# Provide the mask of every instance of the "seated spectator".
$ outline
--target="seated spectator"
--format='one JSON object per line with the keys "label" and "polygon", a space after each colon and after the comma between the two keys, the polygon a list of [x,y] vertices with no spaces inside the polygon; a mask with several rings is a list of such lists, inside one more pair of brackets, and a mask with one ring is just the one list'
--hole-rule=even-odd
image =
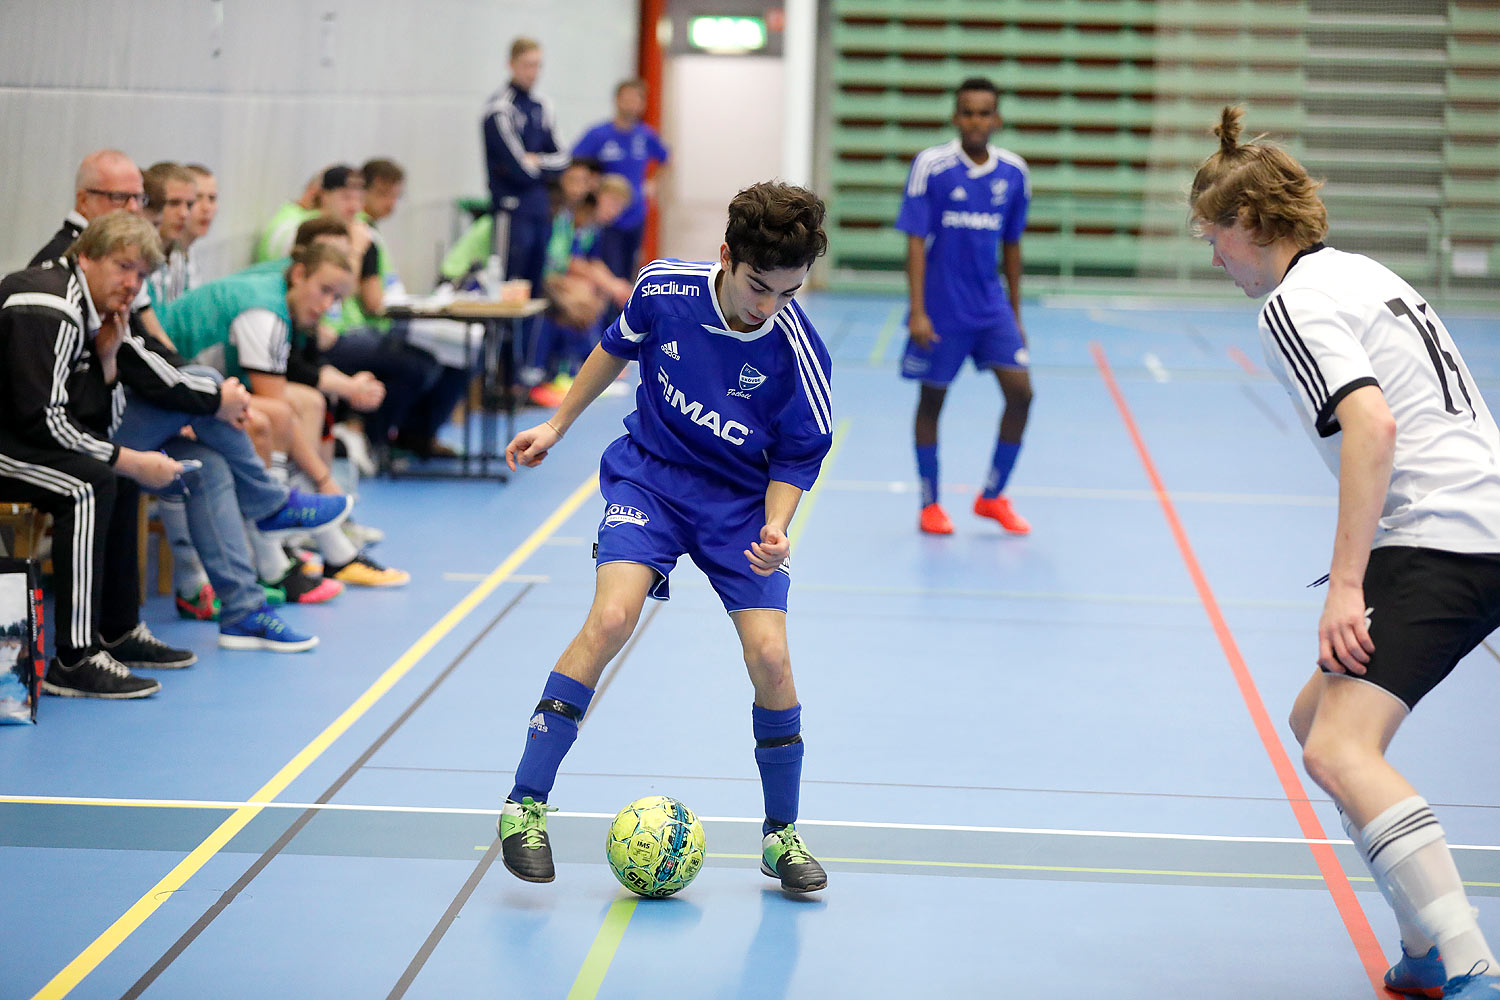
{"label": "seated spectator", "polygon": [[218,211],[219,190],[216,175],[207,167],[201,164],[188,164],[186,169],[195,177],[196,199],[194,209],[182,241],[188,261],[185,291],[198,286],[202,281],[200,270],[192,253],[192,247],[209,233]]}
{"label": "seated spectator", "polygon": [[320,194],[329,171],[344,169],[336,166],[322,171],[310,178],[298,199],[287,202],[278,207],[264,228],[251,259],[256,263],[284,257],[289,254],[296,229],[301,222],[319,213]]}
{"label": "seated spectator", "polygon": [[[163,313],[165,325],[197,362],[211,365],[224,374],[245,378],[254,394],[280,400],[306,391],[305,384],[289,381],[293,330],[311,334],[331,305],[353,291],[353,269],[346,254],[326,245],[298,249],[284,274],[252,269],[205,285],[172,303]],[[409,574],[380,567],[361,553],[338,528],[327,526],[312,533],[324,558],[324,574],[331,579],[360,586],[395,586],[409,581]],[[313,490],[335,495],[341,492],[318,448],[320,433],[308,434],[304,423],[287,440],[290,457]]]}
{"label": "seated spectator", "polygon": [[[386,393],[377,407],[352,406],[363,415],[363,434],[379,456],[386,454],[392,439],[412,411],[437,384],[442,370],[430,353],[411,347],[384,316],[384,296],[387,288],[399,288],[399,280],[376,230],[362,218],[366,183],[359,173],[360,203],[347,198],[324,198],[330,213],[348,224],[360,280],[355,293],[338,304],[329,316],[328,324],[339,336],[322,344],[322,362],[350,376],[368,371],[383,384]],[[373,161],[372,178],[380,185],[373,206],[385,217],[393,211],[404,184],[404,173],[391,161]],[[361,449],[359,444],[343,438],[353,457]]]}
{"label": "seated spectator", "polygon": [[[227,622],[220,641],[230,648],[309,649],[316,639],[298,637],[268,617],[256,619],[273,636],[257,646],[255,638],[234,633],[234,623],[267,599],[316,604],[338,595],[343,586],[310,573],[300,562],[292,562],[265,535],[263,519],[291,503],[296,510],[310,511],[322,506],[328,512],[306,528],[343,520],[350,504],[312,495],[292,496],[285,481],[276,481],[246,431],[254,418],[262,422],[268,435],[276,422],[269,403],[263,399],[252,410],[251,397],[237,378],[225,380],[212,367],[183,365],[183,374],[199,377],[209,389],[242,402],[233,421],[198,418],[169,407],[161,407],[127,389],[127,404],[114,439],[138,450],[160,449],[180,459],[196,459],[202,466],[188,495],[162,497],[157,509],[173,553],[174,597],[181,617]],[[156,219],[163,245],[176,247],[190,225],[193,207],[186,195],[197,190],[191,172],[171,164],[156,164],[143,175],[147,192],[161,207]],[[153,275],[158,307],[180,298],[180,283],[162,279],[170,264]],[[251,546],[268,584],[263,591],[251,562]],[[242,532],[234,508],[237,503],[246,525]],[[185,425],[191,429],[189,437],[178,433]]]}
{"label": "seated spectator", "polygon": [[574,372],[600,337],[608,306],[621,307],[630,294],[630,284],[614,275],[600,259],[600,233],[627,207],[632,194],[628,183],[619,175],[605,175],[594,184],[594,191],[585,194],[588,185],[577,177],[580,160],[564,174],[560,203],[554,219],[554,234],[549,246],[546,288],[552,307],[544,319],[537,338],[539,364],[552,366],[557,377],[530,390],[530,399],[539,406],[556,407],[568,389]]}
{"label": "seated spectator", "polygon": [[188,263],[185,240],[196,203],[196,181],[191,173],[176,163],[164,161],[156,163],[143,172],[143,186],[146,196],[145,217],[156,225],[166,259],[163,265],[148,279],[147,286],[153,307],[157,310],[186,291],[188,279],[187,267]]}
{"label": "seated spectator", "polygon": [[[117,150],[105,149],[90,154],[81,162],[75,178],[75,205],[57,232],[29,261],[28,266],[34,266],[63,255],[92,220],[122,207],[138,214],[145,210],[146,196],[141,172],[127,155]],[[147,346],[173,360],[178,360],[151,304],[149,291],[143,284],[131,308],[129,320],[133,331]]]}
{"label": "seated spectator", "polygon": [[[0,286],[0,423],[0,496],[31,503],[53,515],[57,649],[44,678],[44,690],[56,695],[117,699],[142,698],[160,690],[160,683],[131,673],[122,654],[131,646],[163,645],[139,622],[114,641],[108,640],[110,606],[135,608],[134,575],[115,576],[117,559],[135,563],[133,511],[124,552],[109,542],[120,516],[121,476],[155,491],[181,485],[184,466],[159,451],[134,449],[108,439],[126,385],[160,403],[180,402],[199,409],[210,400],[221,417],[233,419],[244,403],[231,393],[204,393],[164,366],[128,328],[128,310],[145,277],[163,261],[158,238],[149,223],[131,212],[109,213],[89,225],[65,257],[7,276]],[[257,595],[255,608],[225,627],[255,637],[263,632],[264,600]],[[189,651],[171,651],[183,655],[151,665],[183,667],[196,660]]]}

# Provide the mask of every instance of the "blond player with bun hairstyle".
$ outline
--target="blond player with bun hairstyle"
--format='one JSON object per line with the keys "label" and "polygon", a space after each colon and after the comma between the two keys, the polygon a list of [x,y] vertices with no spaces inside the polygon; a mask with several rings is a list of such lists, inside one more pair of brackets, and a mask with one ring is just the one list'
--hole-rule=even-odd
{"label": "blond player with bun hairstyle", "polygon": [[1258,323],[1265,357],[1339,484],[1338,516],[1325,604],[1318,626],[1317,669],[1297,698],[1290,718],[1309,775],[1335,800],[1346,828],[1400,922],[1403,955],[1384,977],[1388,989],[1413,995],[1454,998],[1500,998],[1500,969],[1476,921],[1438,820],[1426,802],[1385,759],[1385,750],[1411,709],[1500,623],[1500,433],[1448,331],[1424,295],[1374,259],[1325,246],[1328,218],[1315,181],[1291,155],[1261,137],[1241,143],[1243,109],[1226,106],[1215,130],[1220,148],[1200,166],[1190,190],[1192,227],[1211,247],[1214,261],[1249,297],[1266,297]]}

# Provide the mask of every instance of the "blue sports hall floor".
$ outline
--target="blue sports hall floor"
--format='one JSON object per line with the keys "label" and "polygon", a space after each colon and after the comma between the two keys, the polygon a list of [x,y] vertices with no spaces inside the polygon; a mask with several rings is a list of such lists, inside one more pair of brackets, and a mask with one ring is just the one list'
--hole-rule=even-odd
{"label": "blue sports hall floor", "polygon": [[[1096,299],[1027,304],[1037,398],[1010,494],[1035,531],[1013,538],[967,511],[990,452],[1000,403],[993,378],[967,371],[954,388],[941,430],[945,497],[958,531],[945,539],[918,535],[910,439],[914,389],[897,378],[902,305],[891,299],[816,295],[806,305],[835,358],[836,441],[819,485],[797,515],[790,633],[807,743],[800,829],[831,872],[826,892],[790,899],[757,870],[760,804],[749,722],[750,692],[731,625],[700,574],[686,560],[608,675],[553,794],[557,882],[525,885],[495,863],[494,822],[545,674],[582,619],[591,594],[596,460],[630,403],[604,397],[544,465],[510,482],[373,481],[362,485],[359,516],[390,534],[373,554],[414,574],[405,590],[353,593],[287,615],[323,638],[312,654],[219,653],[214,626],[177,621],[167,598],[152,598],[146,616],[160,636],[199,651],[197,667],[162,674],[163,692],[145,702],[44,701],[40,726],[0,728],[0,997],[158,998],[781,997],[1368,998],[1395,945],[1394,924],[1321,795],[1303,775],[1284,718],[1315,657],[1315,631],[1335,514],[1335,487],[1259,358],[1253,305],[1155,308]],[[1490,939],[1500,939],[1499,656],[1483,646],[1415,714],[1392,747],[1392,758],[1437,808]],[[678,898],[636,902],[613,879],[602,852],[607,818],[635,797],[675,795],[705,818],[710,859]],[[1444,317],[1494,406],[1500,403],[1500,320]]]}

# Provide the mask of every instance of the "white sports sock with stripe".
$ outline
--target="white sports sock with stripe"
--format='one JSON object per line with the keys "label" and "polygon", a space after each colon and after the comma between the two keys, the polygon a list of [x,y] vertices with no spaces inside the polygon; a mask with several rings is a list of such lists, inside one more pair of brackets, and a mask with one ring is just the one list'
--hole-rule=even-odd
{"label": "white sports sock with stripe", "polygon": [[1388,808],[1363,828],[1359,835],[1377,883],[1392,894],[1398,914],[1405,909],[1439,948],[1448,978],[1467,974],[1484,962],[1492,973],[1500,970],[1477,923],[1475,910],[1470,906],[1442,828],[1424,799],[1415,795]]}

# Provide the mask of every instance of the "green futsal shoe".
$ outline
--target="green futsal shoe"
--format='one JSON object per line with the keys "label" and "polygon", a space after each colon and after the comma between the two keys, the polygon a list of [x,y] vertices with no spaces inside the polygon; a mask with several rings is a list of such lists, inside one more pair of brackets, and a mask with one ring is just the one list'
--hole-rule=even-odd
{"label": "green futsal shoe", "polygon": [[546,812],[557,810],[526,795],[520,803],[507,799],[504,803],[497,828],[501,843],[502,859],[506,868],[522,880],[539,883],[552,882],[556,875],[546,827]]}
{"label": "green futsal shoe", "polygon": [[764,836],[761,870],[764,874],[781,879],[782,889],[790,892],[805,893],[824,889],[827,884],[827,875],[821,865],[812,857],[792,824],[774,831]]}

